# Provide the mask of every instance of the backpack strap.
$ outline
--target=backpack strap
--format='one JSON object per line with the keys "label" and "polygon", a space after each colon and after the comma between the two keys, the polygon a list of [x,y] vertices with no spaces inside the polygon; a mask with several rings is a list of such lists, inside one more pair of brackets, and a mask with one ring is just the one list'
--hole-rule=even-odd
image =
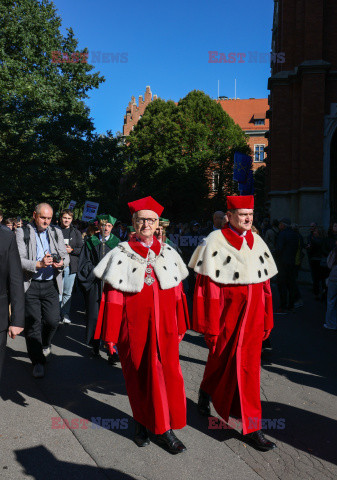
{"label": "backpack strap", "polygon": [[58,238],[57,229],[56,227],[52,225],[51,228],[52,231],[54,232],[55,236],[56,243],[58,244]]}
{"label": "backpack strap", "polygon": [[27,259],[29,255],[29,250],[30,234],[29,227],[27,225],[22,227],[23,231],[23,239],[26,246],[27,252]]}

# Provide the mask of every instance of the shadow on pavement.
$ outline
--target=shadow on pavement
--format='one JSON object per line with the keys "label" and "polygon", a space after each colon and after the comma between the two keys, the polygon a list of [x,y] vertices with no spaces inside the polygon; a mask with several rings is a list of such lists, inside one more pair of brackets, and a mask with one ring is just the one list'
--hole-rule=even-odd
{"label": "shadow on pavement", "polygon": [[136,478],[115,469],[107,468],[100,468],[87,465],[83,465],[57,460],[53,454],[48,451],[43,445],[36,447],[15,451],[18,462],[23,466],[25,474],[31,476],[36,480],[57,480],[62,479],[81,480],[85,479],[96,480],[112,479],[113,480],[133,480]]}
{"label": "shadow on pavement", "polygon": [[337,392],[337,332],[328,331],[323,328],[325,313],[324,305],[314,300],[308,287],[302,287],[302,295],[305,306],[295,310],[295,313],[283,316],[274,315],[274,327],[271,337],[273,351],[266,362],[262,362],[262,366],[270,372],[285,376],[292,382],[299,385],[312,387],[336,396]]}
{"label": "shadow on pavement", "polygon": [[[336,448],[337,440],[337,421],[330,418],[288,405],[275,402],[262,402],[263,418],[270,420],[275,428],[263,429],[266,436],[289,445],[293,448],[297,449],[334,464],[337,464]],[[211,417],[203,417],[198,414],[196,403],[189,399],[187,401],[187,421],[188,425],[220,442],[224,442],[232,438],[242,441],[240,433],[236,430],[229,428],[216,428],[212,427]],[[277,421],[285,419],[278,424]],[[278,425],[283,428],[277,428]]]}
{"label": "shadow on pavement", "polygon": [[[110,366],[104,358],[92,359],[75,356],[55,355],[46,367],[46,376],[42,379],[34,379],[31,374],[32,370],[31,364],[16,358],[25,355],[7,347],[6,367],[3,373],[0,390],[2,399],[11,401],[23,407],[27,406],[26,396],[34,398],[58,408],[66,409],[69,413],[65,418],[69,420],[80,417],[91,421],[92,417],[106,419],[127,419],[128,424],[132,425],[131,417],[123,411],[106,403],[100,401],[92,396],[91,392],[112,396],[116,394],[126,395],[124,379],[121,369]],[[111,432],[131,438],[130,428],[122,429],[117,428]],[[50,418],[50,429],[52,425],[52,418]]]}

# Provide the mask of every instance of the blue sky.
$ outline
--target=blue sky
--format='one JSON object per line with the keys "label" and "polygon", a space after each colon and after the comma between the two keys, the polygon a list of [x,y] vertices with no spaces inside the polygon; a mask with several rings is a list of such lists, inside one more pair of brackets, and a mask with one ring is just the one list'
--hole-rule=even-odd
{"label": "blue sky", "polygon": [[[256,2],[245,0],[238,2],[225,0],[188,2],[173,0],[169,2],[148,1],[142,2],[131,0],[125,3],[108,0],[53,0],[62,19],[62,33],[72,26],[80,48],[88,47],[89,51],[89,63],[95,65],[95,69],[103,74],[106,80],[97,90],[91,91],[90,98],[87,102],[98,133],[121,131],[126,107],[133,94],[138,102],[138,95],[144,94],[146,86],[150,84],[152,93],[164,99],[177,101],[193,89],[202,90],[213,98],[217,97],[218,83],[220,79],[220,95],[234,97],[234,85],[237,78],[237,98],[262,98],[268,96],[267,81],[270,74],[270,63],[265,61],[249,61],[250,52],[270,53],[273,4],[272,0],[260,0]],[[242,63],[209,63],[209,51],[222,52],[227,56],[230,52],[247,54]],[[126,53],[127,62],[112,62],[109,54]],[[101,61],[92,62],[93,52],[101,52]],[[110,58],[110,62],[103,62],[103,53]]]}

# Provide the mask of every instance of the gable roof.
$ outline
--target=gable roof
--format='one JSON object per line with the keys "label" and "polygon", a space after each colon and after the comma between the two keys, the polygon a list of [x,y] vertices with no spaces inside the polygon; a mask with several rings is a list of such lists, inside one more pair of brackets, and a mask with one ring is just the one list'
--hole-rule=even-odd
{"label": "gable roof", "polygon": [[[245,131],[250,130],[254,131],[269,130],[269,120],[266,116],[266,111],[269,110],[268,99],[264,98],[262,99],[240,99],[218,100],[217,101],[228,115]],[[265,119],[265,125],[254,125],[254,119],[258,120]]]}

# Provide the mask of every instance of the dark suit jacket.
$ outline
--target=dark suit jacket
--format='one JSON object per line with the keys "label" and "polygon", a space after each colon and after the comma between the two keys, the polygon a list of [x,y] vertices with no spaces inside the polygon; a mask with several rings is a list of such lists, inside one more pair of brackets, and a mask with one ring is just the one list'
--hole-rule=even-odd
{"label": "dark suit jacket", "polygon": [[[69,243],[70,247],[74,250],[69,254],[70,264],[70,273],[72,274],[77,273],[78,269],[79,256],[81,252],[83,245],[83,239],[81,234],[79,230],[73,226],[72,225],[69,227],[70,239]],[[62,232],[66,230],[61,228]]]}
{"label": "dark suit jacket", "polygon": [[17,245],[15,235],[11,230],[0,227],[0,332],[7,330],[9,325],[9,302],[11,305],[11,326],[24,327],[24,291],[22,267]]}
{"label": "dark suit jacket", "polygon": [[276,244],[276,257],[279,265],[295,265],[296,261],[296,255],[299,248],[304,244],[301,242],[301,238],[298,232],[294,231],[291,227],[287,227],[279,233]]}

